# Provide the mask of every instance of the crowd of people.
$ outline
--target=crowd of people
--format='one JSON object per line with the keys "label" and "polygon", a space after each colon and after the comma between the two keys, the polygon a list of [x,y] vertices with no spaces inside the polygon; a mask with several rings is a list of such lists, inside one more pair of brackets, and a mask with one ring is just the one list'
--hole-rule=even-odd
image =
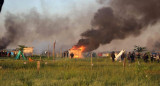
{"label": "crowd of people", "polygon": [[[122,61],[126,58],[128,61],[129,62],[133,63],[133,61],[134,63],[137,59],[138,61],[142,59],[145,60],[143,61],[147,63],[148,62],[158,62],[159,64],[160,57],[160,53],[148,53],[150,52],[145,53],[141,53],[137,52],[139,53],[131,52],[125,53],[125,52],[121,55],[120,59],[121,57],[121,61]],[[111,54],[112,60],[112,62],[114,62],[116,57],[115,54],[114,50]]]}

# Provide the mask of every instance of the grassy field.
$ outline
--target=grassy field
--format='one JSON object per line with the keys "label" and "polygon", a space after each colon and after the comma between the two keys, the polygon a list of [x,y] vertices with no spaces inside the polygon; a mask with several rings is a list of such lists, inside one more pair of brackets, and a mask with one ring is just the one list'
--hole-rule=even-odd
{"label": "grassy field", "polygon": [[[54,62],[54,64],[52,60],[43,60],[41,63],[41,67],[39,72],[37,71],[37,67],[36,62],[31,62],[25,61],[27,62],[25,65],[23,60],[16,60],[8,59],[0,60],[0,71],[0,86],[160,86],[160,64],[155,62],[156,63],[145,63],[141,60],[140,65],[136,62],[131,64],[127,62],[126,65],[125,70],[123,67],[123,63],[119,62],[111,62],[111,59],[107,58],[93,58],[93,65],[91,68],[90,59],[91,58],[86,58],[84,59],[59,59]],[[47,62],[47,64],[44,63]]]}

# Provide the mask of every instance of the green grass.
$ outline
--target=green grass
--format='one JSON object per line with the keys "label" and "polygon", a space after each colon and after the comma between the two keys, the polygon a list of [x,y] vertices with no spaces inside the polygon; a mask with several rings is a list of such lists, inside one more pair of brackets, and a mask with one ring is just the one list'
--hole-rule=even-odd
{"label": "green grass", "polygon": [[[41,68],[39,72],[37,70],[36,66],[36,62],[28,62],[27,60],[27,64],[23,64],[24,60],[14,60],[10,59],[0,60],[0,66],[2,66],[2,69],[0,69],[0,85],[3,86],[159,86],[160,84],[160,64],[156,63],[145,63],[142,61],[139,66],[137,62],[130,64],[127,61],[126,66],[124,71],[123,64],[124,63],[116,62],[111,62],[111,59],[107,58],[93,58],[93,64],[94,64],[91,69],[90,58],[85,58],[87,59],[59,59],[54,62],[54,64],[52,60],[46,60],[44,59],[41,63]],[[49,62],[46,66],[45,62]]]}

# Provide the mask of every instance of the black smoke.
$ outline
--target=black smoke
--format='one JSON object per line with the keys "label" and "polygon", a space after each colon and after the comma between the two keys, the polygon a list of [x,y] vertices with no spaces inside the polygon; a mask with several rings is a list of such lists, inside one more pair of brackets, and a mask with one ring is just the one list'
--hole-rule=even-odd
{"label": "black smoke", "polygon": [[2,8],[4,1],[5,0],[0,0],[0,13]]}
{"label": "black smoke", "polygon": [[[160,5],[160,0],[110,0],[110,4],[109,7],[104,7],[98,10],[95,14],[93,18],[91,23],[92,27],[92,29],[88,30],[80,35],[84,38],[82,40],[81,38],[77,44],[77,46],[85,45],[86,49],[85,51],[91,51],[97,49],[100,45],[109,44],[112,40],[119,39],[124,39],[128,37],[129,36],[136,36],[140,35],[143,30],[145,30],[148,25],[153,25],[159,21],[160,17],[160,9],[159,11]],[[105,0],[101,0],[99,1],[103,1]]]}

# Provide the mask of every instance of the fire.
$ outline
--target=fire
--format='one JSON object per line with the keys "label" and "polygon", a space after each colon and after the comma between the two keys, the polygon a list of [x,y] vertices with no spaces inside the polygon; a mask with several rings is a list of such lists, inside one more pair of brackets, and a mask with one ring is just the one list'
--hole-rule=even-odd
{"label": "fire", "polygon": [[78,46],[73,46],[69,51],[69,56],[72,52],[74,55],[73,59],[74,58],[83,58],[82,53],[84,52],[85,48],[84,46],[76,47]]}

